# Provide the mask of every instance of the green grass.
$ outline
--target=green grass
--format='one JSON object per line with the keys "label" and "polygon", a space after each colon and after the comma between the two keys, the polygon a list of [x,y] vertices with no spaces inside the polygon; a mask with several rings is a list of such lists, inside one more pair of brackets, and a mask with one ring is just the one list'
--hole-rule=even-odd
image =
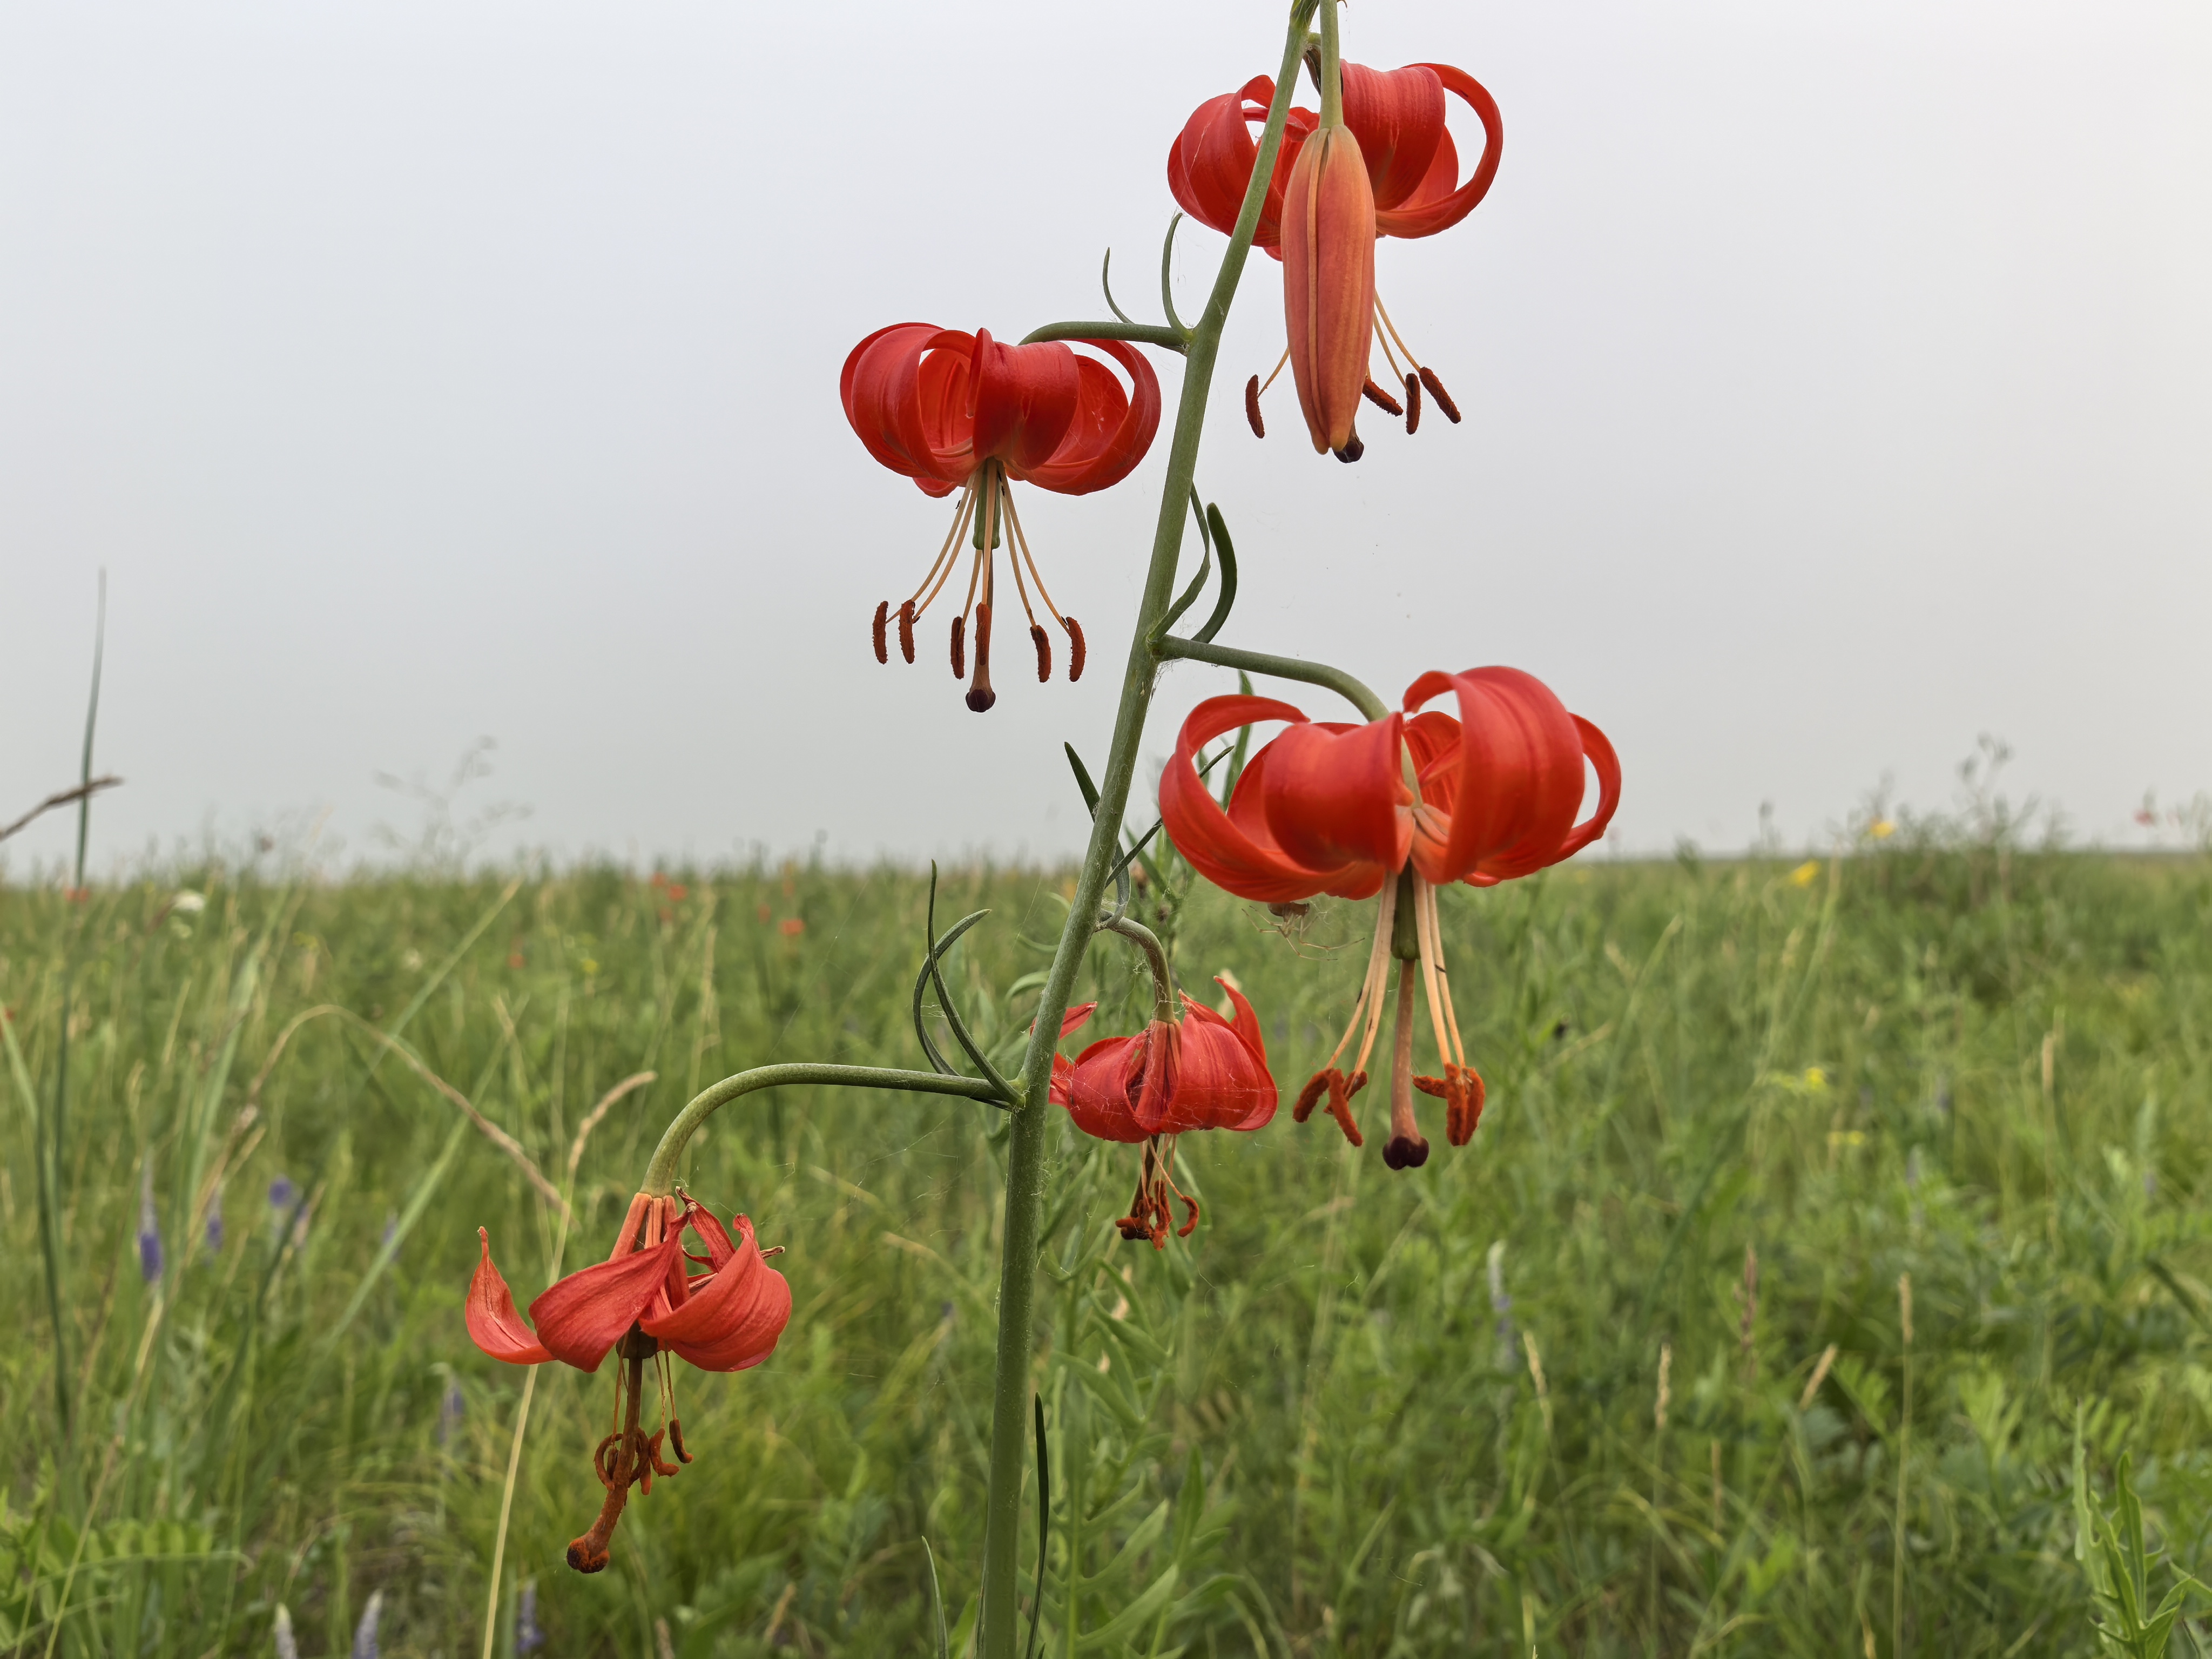
{"label": "green grass", "polygon": [[[1824,1654],[2069,1655],[2090,1651],[2097,1604],[2075,1550],[2075,1425],[2100,1495],[2127,1453],[2152,1540],[2200,1577],[2212,1568],[2211,864],[2007,850],[1927,830],[1797,873],[1788,861],[1574,867],[1443,902],[1460,1014],[1492,1096],[1475,1144],[1396,1176],[1316,1119],[1182,1142],[1203,1224],[1164,1253],[1115,1238],[1133,1153],[1059,1139],[1038,1376],[1054,1462],[1042,1648],[1072,1654]],[[0,1140],[8,1345],[0,1352],[0,1643],[28,1653],[268,1654],[280,1602],[306,1655],[345,1652],[369,1595],[382,1592],[384,1652],[477,1654],[523,1373],[479,1356],[459,1317],[481,1223],[524,1302],[543,1285],[561,1232],[553,1204],[424,1073],[466,1097],[559,1187],[579,1126],[605,1091],[646,1069],[582,1150],[566,1266],[601,1255],[662,1124],[698,1085],[775,1059],[921,1063],[907,1014],[927,886],[908,873],[772,870],[684,873],[684,894],[605,871],[532,882],[396,878],[295,888],[207,871],[89,896],[0,890],[0,992],[22,1060]],[[694,1142],[690,1188],[785,1247],[796,1313],[776,1356],[755,1372],[679,1382],[691,1467],[630,1504],[607,1574],[580,1580],[559,1559],[592,1515],[611,1376],[540,1375],[515,1485],[495,1653],[514,1651],[518,1588],[531,1583],[548,1655],[933,1652],[927,1538],[957,1624],[979,1559],[1003,1127],[989,1109],[921,1097],[791,1091],[738,1102]],[[1333,1043],[1363,964],[1366,907],[1323,903],[1289,937],[1261,909],[1200,891],[1173,922],[1186,983],[1231,969],[1259,1007],[1286,1096]],[[938,915],[994,909],[955,956],[954,985],[988,1044],[1019,1038],[1025,993],[1061,922],[1060,876],[998,870],[949,875]],[[38,1194],[67,999],[70,1091],[56,1182],[70,1434],[59,1431]],[[1102,939],[1085,971],[1108,1004],[1086,1035],[1133,1030],[1146,995],[1134,954]],[[146,1284],[136,1237],[148,1169],[167,1261]],[[204,1194],[222,1217],[217,1247],[193,1223]],[[1898,1283],[1911,1278],[1910,1378]],[[271,1207],[280,1176],[306,1207]]]}

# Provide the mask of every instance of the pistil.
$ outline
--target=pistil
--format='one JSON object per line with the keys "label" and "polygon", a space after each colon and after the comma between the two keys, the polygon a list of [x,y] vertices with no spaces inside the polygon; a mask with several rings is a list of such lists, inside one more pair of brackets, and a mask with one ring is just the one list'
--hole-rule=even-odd
{"label": "pistil", "polygon": [[1394,1170],[1419,1167],[1426,1162],[1429,1144],[1419,1133],[1412,1107],[1414,963],[1407,960],[1400,963],[1390,1086],[1390,1139],[1384,1150],[1384,1163]]}

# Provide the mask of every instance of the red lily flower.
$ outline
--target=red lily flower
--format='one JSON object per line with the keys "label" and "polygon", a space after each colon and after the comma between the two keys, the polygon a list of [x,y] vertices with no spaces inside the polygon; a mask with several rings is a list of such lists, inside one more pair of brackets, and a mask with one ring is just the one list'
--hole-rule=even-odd
{"label": "red lily flower", "polygon": [[[1247,1133],[1265,1127],[1278,1109],[1277,1090],[1267,1067],[1261,1022],[1240,989],[1218,979],[1231,1002],[1233,1019],[1184,995],[1182,1019],[1154,1018],[1142,1033],[1095,1042],[1072,1062],[1056,1054],[1049,1098],[1066,1108],[1078,1128],[1095,1138],[1146,1146],[1132,1212],[1118,1223],[1125,1240],[1149,1237],[1161,1249],[1172,1220],[1170,1194],[1188,1211],[1177,1236],[1187,1236],[1198,1223],[1199,1206],[1175,1185],[1172,1176],[1175,1142],[1181,1133],[1218,1128]],[[1079,1026],[1091,1012],[1087,1007],[1064,1022],[1063,1035]]]}
{"label": "red lily flower", "polygon": [[[1273,903],[1291,903],[1324,892],[1347,898],[1381,897],[1370,962],[1348,1027],[1326,1066],[1304,1085],[1293,1112],[1302,1123],[1322,1099],[1354,1146],[1363,1143],[1349,1103],[1368,1080],[1366,1068],[1381,1024],[1390,957],[1401,960],[1387,1162],[1395,1169],[1421,1164],[1428,1154],[1411,1109],[1413,1089],[1448,1101],[1447,1139],[1464,1146],[1480,1121],[1485,1085],[1467,1059],[1448,992],[1435,889],[1457,880],[1480,887],[1532,873],[1569,857],[1602,836],[1618,804],[1620,775],[1613,749],[1598,727],[1566,710],[1542,683],[1516,669],[1490,666],[1456,675],[1427,672],[1408,687],[1399,712],[1364,726],[1309,721],[1298,708],[1268,698],[1225,696],[1202,702],[1186,720],[1161,786],[1161,816],[1177,848],[1206,878],[1238,896]],[[1206,741],[1246,724],[1291,721],[1246,764],[1225,814],[1199,776],[1194,757]],[[1418,966],[1444,1076],[1413,1076],[1412,988]],[[1592,816],[1578,823],[1586,757],[1598,773],[1600,797]],[[1363,1023],[1365,1032],[1350,1078],[1336,1064]],[[1458,718],[1421,707],[1447,690],[1455,693]]]}
{"label": "red lily flower", "polygon": [[953,526],[923,581],[901,606],[878,604],[872,637],[878,661],[888,662],[888,631],[894,617],[905,661],[915,661],[914,624],[957,568],[963,532],[975,554],[966,600],[951,630],[951,656],[955,678],[964,677],[967,615],[975,613],[974,676],[966,701],[978,713],[996,701],[988,674],[997,547],[1011,532],[1008,560],[1030,626],[1041,683],[1050,678],[1049,637],[1036,620],[1022,574],[1025,566],[1045,608],[1069,636],[1069,679],[1079,679],[1086,653],[1082,629],[1049,600],[1014,507],[1009,483],[1019,479],[1066,495],[1089,493],[1117,483],[1143,459],[1157,430],[1161,406],[1158,384],[1145,357],[1124,342],[1082,340],[1120,365],[1131,380],[1126,392],[1110,369],[1058,342],[1006,346],[981,330],[974,335],[910,322],[878,330],[855,346],[842,368],[840,393],[849,423],[874,457],[935,498],[962,490]]}
{"label": "red lily flower", "polygon": [[[1417,64],[1386,73],[1347,62],[1341,64],[1344,127],[1356,143],[1373,195],[1373,235],[1410,239],[1434,235],[1463,220],[1484,198],[1493,181],[1502,154],[1502,117],[1487,89],[1460,69],[1443,64]],[[1192,216],[1224,234],[1232,232],[1257,155],[1249,126],[1263,122],[1274,93],[1273,78],[1256,76],[1237,92],[1206,100],[1191,116],[1170,151],[1169,182],[1176,200]],[[1363,372],[1358,390],[1392,416],[1405,415],[1408,433],[1417,430],[1425,387],[1453,423],[1462,418],[1434,370],[1414,357],[1377,297],[1373,300],[1374,337],[1405,389],[1403,405],[1365,374],[1365,342],[1357,342]],[[1295,107],[1289,113],[1254,243],[1278,258],[1294,258],[1293,238],[1285,240],[1290,179],[1320,124],[1314,112]],[[1473,173],[1458,180],[1458,151],[1447,126],[1447,91],[1473,109],[1486,133],[1483,151]],[[1247,414],[1256,434],[1265,436],[1258,398],[1266,388],[1255,374],[1247,385]],[[1300,379],[1302,406],[1318,444],[1323,433],[1335,430],[1318,419]],[[1352,355],[1356,337],[1349,331],[1333,343],[1332,363]],[[1358,235],[1357,224],[1322,225],[1324,245],[1336,235]],[[1285,358],[1297,363],[1300,327],[1295,311],[1288,318],[1292,348]],[[1345,459],[1357,459],[1358,439],[1328,444]],[[1333,265],[1361,257],[1351,249],[1328,255]],[[1297,304],[1286,271],[1286,304]],[[1318,411],[1333,417],[1333,399]]]}
{"label": "red lily flower", "polygon": [[[736,1371],[757,1364],[773,1351],[791,1313],[791,1292],[782,1275],[767,1265],[749,1218],[737,1216],[738,1242],[709,1212],[688,1197],[640,1195],[634,1198],[608,1260],[562,1279],[530,1304],[535,1332],[516,1313],[511,1291],[493,1261],[486,1230],[479,1228],[482,1256],[469,1288],[465,1322],[473,1341],[493,1358],[520,1365],[556,1360],[593,1373],[611,1350],[626,1364],[617,1377],[616,1411],[623,1425],[596,1448],[593,1466],[608,1493],[597,1522],[568,1548],[568,1564],[581,1572],[597,1572],[607,1565],[609,1543],[633,1483],[648,1494],[653,1475],[672,1475],[690,1461],[674,1407],[673,1375],[662,1354],[672,1353],[705,1370]],[[640,1426],[644,1363],[656,1358],[664,1425],[647,1437]],[[682,1234],[688,1227],[706,1246],[703,1274],[686,1272],[702,1260],[685,1252]],[[678,1462],[671,1464],[660,1456],[664,1436]]]}

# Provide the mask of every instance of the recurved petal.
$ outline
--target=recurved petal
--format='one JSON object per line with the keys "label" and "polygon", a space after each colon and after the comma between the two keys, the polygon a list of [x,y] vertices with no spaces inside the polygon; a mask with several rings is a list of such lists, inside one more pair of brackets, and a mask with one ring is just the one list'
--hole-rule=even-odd
{"label": "recurved petal", "polygon": [[[1263,124],[1275,89],[1272,77],[1261,75],[1237,92],[1206,100],[1194,111],[1171,148],[1168,166],[1170,188],[1179,206],[1198,221],[1224,234],[1232,234],[1258,154],[1250,127]],[[1312,111],[1295,107],[1290,110],[1255,232],[1254,246],[1274,252],[1279,240],[1282,192],[1298,149],[1318,119]]]}
{"label": "recurved petal", "polygon": [[1076,416],[1083,388],[1077,356],[1066,344],[1055,342],[1010,345],[994,339],[986,329],[976,333],[970,365],[970,396],[974,422],[972,445],[975,459],[1001,459],[1017,477],[1046,462],[1062,444]]}
{"label": "recurved petal", "polygon": [[1590,818],[1570,831],[1559,855],[1562,860],[1601,836],[1618,806],[1621,780],[1620,763],[1609,740],[1596,726],[1578,715],[1571,715],[1583,741],[1583,751],[1599,776],[1600,800]]}
{"label": "recurved petal", "polygon": [[1413,834],[1412,795],[1405,782],[1401,761],[1401,716],[1395,714],[1365,726],[1313,723],[1291,727],[1270,743],[1261,804],[1268,829],[1285,855],[1309,867],[1322,868],[1358,865],[1394,872],[1404,865]]}
{"label": "recurved petal", "polygon": [[967,334],[910,322],[878,330],[860,342],[849,354],[841,375],[841,397],[848,422],[874,458],[887,467],[916,480],[957,485],[973,468],[966,410],[966,362],[974,343]]}
{"label": "recurved petal", "polygon": [[1494,666],[1452,676],[1431,672],[1409,687],[1404,702],[1410,709],[1449,688],[1457,696],[1461,743],[1456,763],[1435,761],[1420,773],[1424,805],[1432,823],[1413,848],[1414,867],[1428,880],[1441,884],[1478,873],[1503,879],[1524,875],[1558,860],[1583,793],[1583,742],[1572,718],[1543,683],[1518,670]]}
{"label": "recurved petal", "polygon": [[1080,343],[1112,356],[1131,377],[1127,392],[1109,370],[1092,359],[1079,359],[1080,383],[1077,410],[1059,447],[1047,461],[1015,474],[1058,494],[1079,495],[1103,489],[1119,482],[1142,460],[1158,431],[1162,397],[1155,373],[1140,352],[1125,342],[1087,339]]}
{"label": "recurved petal", "polygon": [[1485,198],[1495,178],[1502,155],[1502,116],[1494,100],[1485,88],[1465,72],[1448,64],[1428,64],[1411,66],[1433,71],[1443,88],[1460,97],[1474,111],[1485,131],[1484,149],[1470,178],[1455,189],[1457,159],[1447,134],[1421,183],[1404,203],[1377,211],[1377,234],[1413,239],[1434,234],[1459,222]]}
{"label": "recurved petal", "polygon": [[1142,1036],[1105,1038],[1085,1048],[1066,1074],[1064,1091],[1056,1087],[1053,1097],[1066,1106],[1079,1129],[1094,1138],[1129,1144],[1145,1139],[1149,1133],[1138,1123],[1132,1106],[1132,1072],[1141,1061]]}
{"label": "recurved petal", "polygon": [[1274,1115],[1278,1103],[1277,1089],[1267,1066],[1256,1016],[1241,993],[1224,984],[1237,1015],[1235,1022],[1225,1020],[1214,1010],[1187,996],[1178,1073],[1171,1109],[1160,1130],[1165,1133],[1212,1128],[1248,1131],[1263,1127]]}
{"label": "recurved petal", "polygon": [[743,1214],[734,1218],[738,1236],[734,1243],[711,1214],[700,1210],[689,1218],[708,1243],[710,1255],[730,1251],[702,1279],[695,1279],[688,1298],[672,1311],[640,1322],[644,1332],[694,1365],[707,1370],[733,1371],[757,1364],[772,1352],[789,1320],[792,1301],[788,1283],[760,1255],[752,1223]]}
{"label": "recurved petal", "polygon": [[1385,72],[1348,62],[1341,65],[1344,121],[1357,138],[1372,188],[1376,211],[1401,205],[1413,197],[1430,172],[1438,146],[1446,136],[1446,97],[1437,72],[1424,64]]}
{"label": "recurved petal", "polygon": [[1175,753],[1164,771],[1160,788],[1160,815],[1177,850],[1209,881],[1237,896],[1265,902],[1294,902],[1328,890],[1335,869],[1311,869],[1283,854],[1253,812],[1236,810],[1255,782],[1253,774],[1273,745],[1266,745],[1248,767],[1232,801],[1232,816],[1226,816],[1196,770],[1195,754],[1210,739],[1244,725],[1283,720],[1304,724],[1306,717],[1295,707],[1270,699],[1250,696],[1224,696],[1205,700],[1192,711],[1181,729]]}
{"label": "recurved petal", "polygon": [[514,1364],[538,1364],[552,1357],[517,1313],[508,1285],[495,1265],[489,1245],[488,1231],[480,1227],[481,1259],[469,1285],[465,1317],[468,1333],[479,1348],[494,1358]]}
{"label": "recurved petal", "polygon": [[668,1274],[681,1266],[680,1232],[672,1232],[661,1243],[632,1252],[567,1276],[538,1297],[529,1307],[539,1339],[551,1357],[587,1372],[595,1371],[613,1344],[650,1310]]}

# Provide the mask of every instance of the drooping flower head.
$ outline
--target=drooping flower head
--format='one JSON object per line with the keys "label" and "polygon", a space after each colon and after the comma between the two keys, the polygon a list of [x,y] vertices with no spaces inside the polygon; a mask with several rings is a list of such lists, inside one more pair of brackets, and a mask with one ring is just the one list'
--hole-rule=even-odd
{"label": "drooping flower head", "polygon": [[[1447,1138],[1456,1146],[1471,1139],[1483,1108],[1484,1084],[1465,1054],[1449,994],[1436,899],[1436,888],[1458,881],[1481,887],[1532,873],[1570,856],[1601,836],[1619,802],[1620,767],[1609,742],[1594,724],[1568,712],[1543,683],[1516,669],[1490,666],[1455,675],[1425,673],[1407,688],[1400,711],[1365,725],[1309,721],[1298,708],[1269,698],[1225,696],[1202,702],[1186,720],[1160,787],[1161,816],[1178,850],[1210,881],[1242,898],[1289,904],[1323,893],[1354,899],[1380,896],[1370,963],[1350,1023],[1327,1066],[1305,1085],[1293,1114],[1302,1122],[1322,1099],[1353,1145],[1363,1142],[1349,1104],[1367,1080],[1367,1064],[1380,1029],[1391,958],[1400,963],[1388,1162],[1395,1168],[1420,1164],[1428,1152],[1411,1109],[1413,1089],[1448,1101]],[[1244,725],[1279,720],[1291,724],[1253,755],[1224,811],[1200,778],[1194,757],[1206,741]],[[1425,994],[1443,1077],[1413,1075],[1412,992],[1417,975]],[[1579,823],[1586,759],[1597,773],[1600,799],[1589,817]],[[1350,1076],[1337,1066],[1355,1032],[1364,1033]],[[1448,690],[1456,696],[1457,717],[1424,706]]]}
{"label": "drooping flower head", "polygon": [[[1151,1238],[1162,1248],[1173,1219],[1170,1198],[1181,1200],[1188,1212],[1176,1234],[1186,1237],[1198,1223],[1199,1206],[1175,1185],[1172,1171],[1176,1137],[1184,1133],[1218,1128],[1247,1133],[1265,1127],[1277,1110],[1278,1094],[1267,1066],[1261,1023],[1240,988],[1219,979],[1233,1013],[1228,1018],[1184,994],[1181,1018],[1155,1018],[1137,1035],[1106,1038],[1091,1044],[1073,1061],[1055,1054],[1050,1099],[1066,1107],[1078,1128],[1097,1139],[1144,1146],[1143,1161],[1131,1212],[1119,1224],[1124,1239]],[[1071,1011],[1062,1035],[1079,1028],[1092,1010]]]}
{"label": "drooping flower head", "polygon": [[[737,1371],[758,1364],[773,1351],[791,1313],[791,1291],[782,1275],[767,1265],[749,1218],[735,1217],[736,1241],[713,1214],[686,1195],[639,1195],[634,1199],[607,1261],[564,1277],[537,1297],[529,1308],[535,1331],[518,1316],[509,1288],[493,1261],[487,1231],[480,1227],[481,1257],[467,1292],[466,1322],[471,1337],[486,1354],[510,1364],[530,1364],[554,1359],[592,1374],[611,1351],[624,1363],[617,1377],[616,1417],[622,1425],[599,1444],[592,1462],[607,1495],[595,1525],[568,1547],[568,1564],[581,1572],[598,1572],[608,1564],[608,1546],[633,1483],[649,1494],[653,1475],[672,1475],[690,1461],[676,1412],[671,1354],[707,1371]],[[654,1360],[663,1425],[648,1437],[641,1426],[644,1365]],[[706,1248],[704,1261],[684,1248],[686,1230]],[[662,1458],[664,1437],[677,1462]]]}
{"label": "drooping flower head", "polygon": [[878,330],[855,346],[843,367],[840,392],[848,422],[875,459],[936,498],[960,491],[954,522],[937,558],[912,596],[896,607],[879,603],[873,618],[873,647],[878,662],[887,662],[892,623],[905,660],[915,661],[914,626],[972,550],[969,583],[950,636],[954,677],[967,676],[968,617],[973,612],[975,669],[966,702],[979,713],[996,701],[989,673],[997,550],[1002,543],[1029,624],[1040,682],[1050,678],[1051,643],[1031,605],[1024,568],[1042,605],[1068,635],[1070,680],[1080,678],[1085,645],[1079,624],[1053,605],[1015,510],[1010,484],[1019,480],[1059,494],[1083,495],[1115,484],[1141,461],[1158,428],[1161,402],[1157,378],[1141,354],[1123,342],[1081,340],[1120,366],[1130,380],[1127,390],[1108,366],[1057,341],[1008,346],[982,330],[973,334],[910,322]]}
{"label": "drooping flower head", "polygon": [[[1362,451],[1347,409],[1360,395],[1417,430],[1424,388],[1455,424],[1462,418],[1436,373],[1413,355],[1373,289],[1375,239],[1427,237],[1456,225],[1487,195],[1502,155],[1502,118],[1493,98],[1475,79],[1449,64],[1425,63],[1384,72],[1348,62],[1340,64],[1342,125],[1328,131],[1314,111],[1290,110],[1254,242],[1285,264],[1287,349],[1315,446],[1354,460]],[[1198,106],[1171,147],[1168,167],[1170,190],[1186,213],[1225,234],[1232,232],[1258,155],[1249,128],[1264,121],[1276,87],[1263,76]],[[1447,125],[1447,92],[1464,100],[1484,128],[1484,148],[1471,174],[1459,179],[1459,152]],[[1375,382],[1370,365],[1370,343],[1379,343],[1405,401]],[[1255,374],[1247,386],[1247,414],[1256,434],[1265,435],[1259,399],[1266,387]],[[1345,173],[1356,154],[1371,199],[1363,206]],[[1367,305],[1354,316],[1350,308],[1364,289]]]}

